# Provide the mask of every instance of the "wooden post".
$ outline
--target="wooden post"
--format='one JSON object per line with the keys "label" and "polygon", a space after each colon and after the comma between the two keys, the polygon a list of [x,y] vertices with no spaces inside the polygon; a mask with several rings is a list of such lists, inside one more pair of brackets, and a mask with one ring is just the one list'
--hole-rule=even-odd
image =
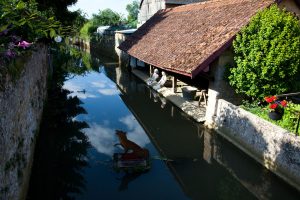
{"label": "wooden post", "polygon": [[153,72],[153,67],[154,66],[150,65],[149,70],[149,76],[151,76]]}
{"label": "wooden post", "polygon": [[177,77],[176,79],[173,75],[172,80],[172,88],[174,93],[178,92],[177,91]]}

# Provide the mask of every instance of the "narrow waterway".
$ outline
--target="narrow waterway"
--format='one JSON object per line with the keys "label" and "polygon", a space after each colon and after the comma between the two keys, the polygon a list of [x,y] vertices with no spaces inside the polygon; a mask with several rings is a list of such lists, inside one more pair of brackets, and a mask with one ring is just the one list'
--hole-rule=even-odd
{"label": "narrow waterway", "polygon": [[[37,144],[32,173],[27,200],[52,199],[80,199],[84,200],[103,199],[107,200],[122,199],[142,199],[146,200],[161,199],[183,200],[188,199],[299,199],[299,193],[224,139],[215,133],[204,129],[202,125],[195,122],[163,98],[151,91],[148,87],[126,71],[121,69],[113,60],[103,61],[97,66],[98,70],[87,72],[83,75],[72,75],[63,83],[62,88],[56,87],[49,92],[49,98],[45,112]],[[114,153],[123,151],[120,147],[113,144],[119,143],[116,133],[117,129],[127,132],[127,137],[142,147],[150,150],[151,164],[150,170],[138,173],[128,173],[114,170],[112,159]]]}

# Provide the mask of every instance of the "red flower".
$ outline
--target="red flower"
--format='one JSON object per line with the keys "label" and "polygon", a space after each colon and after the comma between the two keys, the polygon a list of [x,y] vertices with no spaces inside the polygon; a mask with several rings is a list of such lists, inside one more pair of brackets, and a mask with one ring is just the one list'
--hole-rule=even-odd
{"label": "red flower", "polygon": [[264,98],[266,102],[270,103],[275,101],[277,99],[276,96],[272,96],[270,97],[266,97]]}
{"label": "red flower", "polygon": [[277,103],[274,103],[269,106],[271,110],[272,109],[276,109],[278,106],[278,104]]}
{"label": "red flower", "polygon": [[287,101],[286,100],[282,100],[284,101],[281,101],[281,105],[284,107],[288,106],[287,105]]}

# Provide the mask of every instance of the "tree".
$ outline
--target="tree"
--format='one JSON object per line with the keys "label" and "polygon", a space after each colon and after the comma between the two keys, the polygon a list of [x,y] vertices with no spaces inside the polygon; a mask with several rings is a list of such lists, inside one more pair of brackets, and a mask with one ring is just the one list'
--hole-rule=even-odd
{"label": "tree", "polygon": [[132,3],[127,5],[126,7],[127,13],[128,11],[127,21],[128,25],[133,28],[136,28],[137,24],[137,20],[139,11],[139,2],[137,1],[133,1]]}
{"label": "tree", "polygon": [[118,25],[120,24],[122,20],[121,20],[122,18],[120,14],[111,10],[112,9],[107,9],[103,10],[99,10],[98,16],[94,14],[92,20],[94,25],[101,26],[110,25],[115,26],[113,25]]}
{"label": "tree", "polygon": [[279,9],[276,4],[271,7],[257,13],[251,20],[248,26],[244,27],[237,36],[233,44],[235,55],[234,59],[237,66],[230,68],[229,83],[235,88],[237,93],[245,94],[250,97],[260,98],[268,95],[289,92],[295,89],[295,83],[299,83],[298,76],[299,78],[300,50],[300,28],[298,19],[292,14],[284,10]]}
{"label": "tree", "polygon": [[122,17],[119,13],[115,12],[110,9],[107,9],[103,10],[99,10],[99,13],[97,14],[93,14],[91,21],[85,26],[85,28],[88,27],[88,33],[91,34],[95,32],[99,26],[116,26],[121,24],[122,22]]}
{"label": "tree", "polygon": [[[75,13],[68,11],[67,7],[73,5],[78,1],[76,0],[35,0],[37,1],[39,10],[44,11],[46,11],[50,13],[50,15],[55,15],[57,19],[65,25],[71,25],[73,24],[73,20],[77,19],[75,18],[77,17],[73,15],[77,15],[76,10]],[[30,0],[25,0],[28,1],[30,4],[31,0]]]}

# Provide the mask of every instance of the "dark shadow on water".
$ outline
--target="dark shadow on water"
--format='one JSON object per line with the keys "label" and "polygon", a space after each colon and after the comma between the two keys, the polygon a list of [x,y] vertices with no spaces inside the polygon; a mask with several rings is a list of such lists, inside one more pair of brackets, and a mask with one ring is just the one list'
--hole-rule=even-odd
{"label": "dark shadow on water", "polygon": [[[120,96],[142,126],[143,126],[152,142],[160,152],[162,156],[173,161],[166,163],[188,197],[192,199],[299,199],[299,192],[264,167],[221,136],[213,131],[207,130],[200,124],[194,123],[187,119],[186,115],[181,112],[168,102],[162,108],[160,104],[164,104],[163,97],[158,98],[146,85],[138,80],[134,77],[125,73],[119,68],[113,69],[109,68],[107,71],[108,75],[117,83],[119,88],[123,92]],[[267,143],[262,137],[260,139],[252,142],[259,142],[261,146],[267,147]],[[255,126],[249,125],[248,129],[255,129]],[[228,121],[225,123],[232,123]]]}
{"label": "dark shadow on water", "polygon": [[118,191],[123,191],[128,189],[128,187],[129,183],[135,180],[142,175],[148,172],[146,171],[142,172],[127,172],[122,176],[120,185],[119,186]]}
{"label": "dark shadow on water", "polygon": [[84,167],[88,167],[88,164],[86,160],[87,151],[90,145],[86,136],[81,130],[89,126],[84,122],[74,121],[73,118],[79,114],[85,113],[84,109],[78,105],[81,103],[77,97],[71,98],[67,97],[68,91],[60,89],[49,92],[49,99],[41,126],[40,133],[36,148],[29,191],[27,199],[72,199],[72,193],[81,193],[85,187],[85,182],[84,177],[79,170]]}
{"label": "dark shadow on water", "polygon": [[[70,92],[66,90],[62,89],[62,82],[66,79],[67,75],[62,68],[63,64],[61,63],[56,68],[53,79],[49,84],[48,95],[48,99],[46,103],[35,150],[33,166],[27,198],[29,200],[41,200],[74,199],[72,194],[78,194],[83,192],[85,188],[85,178],[81,171],[82,168],[88,167],[87,156],[87,152],[90,145],[88,138],[81,130],[88,127],[87,123],[74,120],[77,115],[87,113],[80,105],[81,101],[76,97],[69,97]],[[84,70],[80,68],[78,73],[84,73]]]}

